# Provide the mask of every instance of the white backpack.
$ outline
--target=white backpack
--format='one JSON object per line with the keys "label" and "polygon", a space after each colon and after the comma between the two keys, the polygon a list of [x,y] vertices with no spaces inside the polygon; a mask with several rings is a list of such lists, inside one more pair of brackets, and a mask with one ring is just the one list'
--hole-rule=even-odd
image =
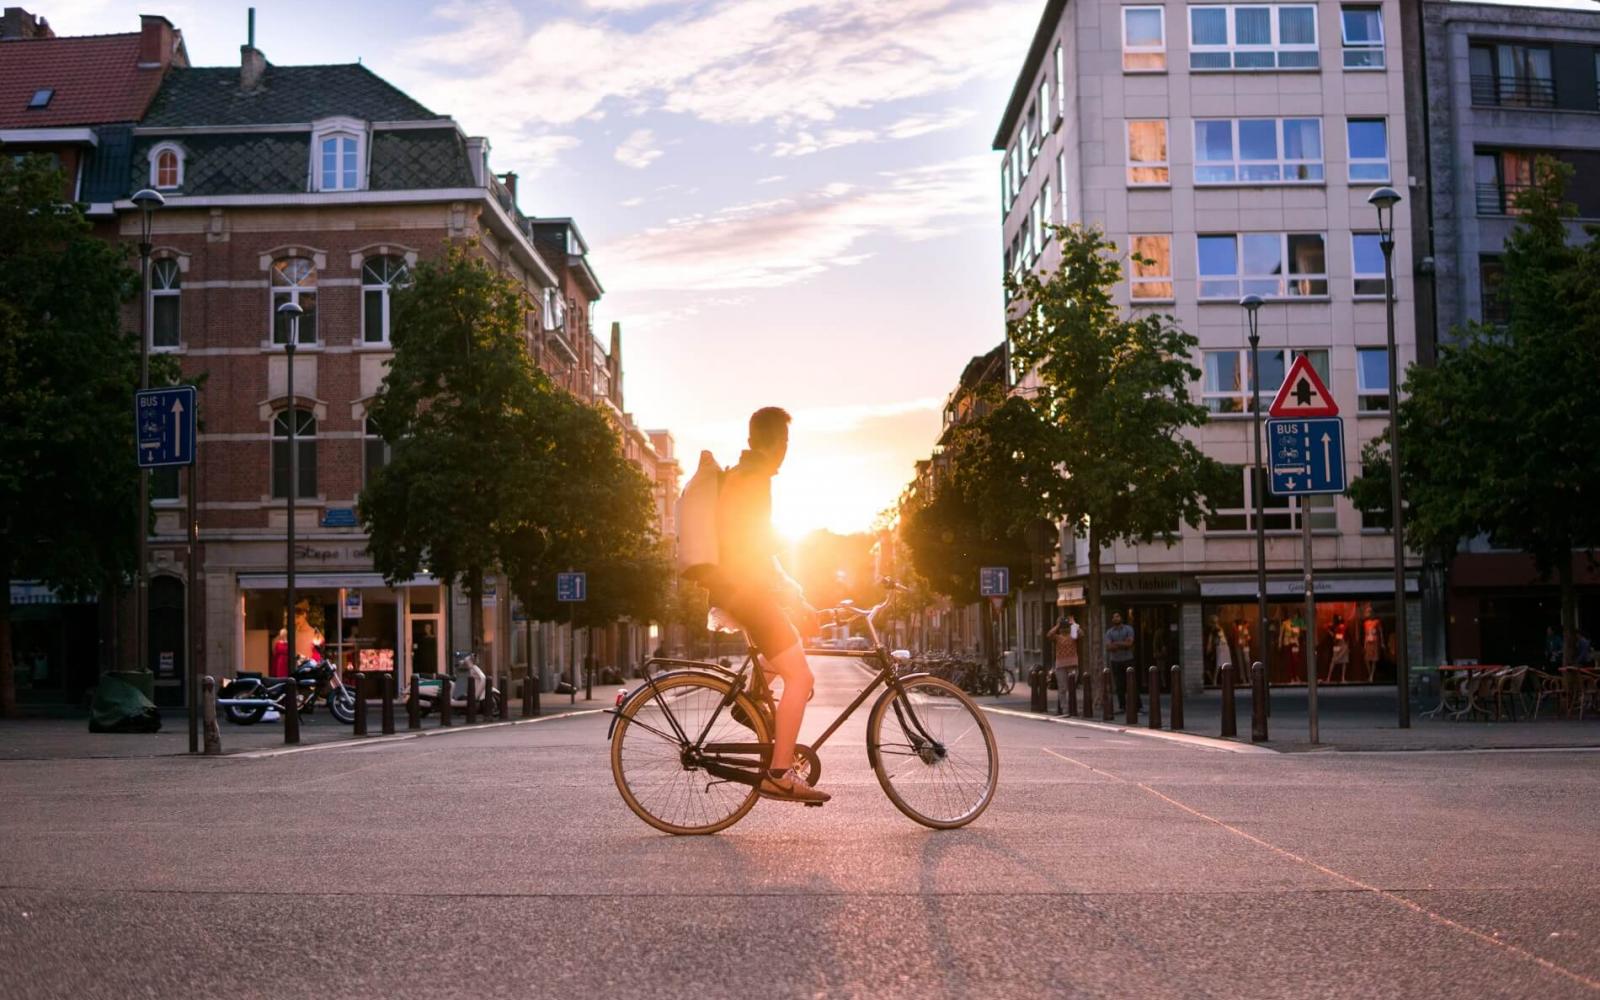
{"label": "white backpack", "polygon": [[677,504],[676,515],[678,531],[676,567],[682,576],[696,582],[704,582],[714,573],[719,563],[719,546],[717,520],[717,510],[723,471],[710,451],[701,451],[698,468],[684,487]]}

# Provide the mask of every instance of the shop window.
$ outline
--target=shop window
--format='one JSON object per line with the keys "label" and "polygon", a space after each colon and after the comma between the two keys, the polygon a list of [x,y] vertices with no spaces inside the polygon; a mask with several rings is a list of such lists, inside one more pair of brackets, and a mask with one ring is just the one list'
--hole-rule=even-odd
{"label": "shop window", "polygon": [[1303,602],[1275,601],[1268,603],[1264,636],[1258,626],[1258,605],[1252,600],[1205,602],[1202,607],[1205,683],[1217,684],[1218,665],[1224,658],[1238,669],[1258,661],[1266,665],[1272,684],[1305,684],[1308,649],[1315,642],[1319,684],[1393,683],[1395,660],[1395,626],[1393,600],[1318,596],[1315,622],[1308,620]]}
{"label": "shop window", "polygon": [[298,468],[297,498],[308,499],[317,497],[317,421],[310,411],[297,409],[276,414],[273,420],[271,467],[272,498],[285,500],[289,494],[290,466],[289,433],[291,414],[296,421],[295,427]]}
{"label": "shop window", "polygon": [[1385,65],[1383,24],[1381,8],[1377,6],[1358,6],[1348,5],[1341,8],[1341,30],[1343,50],[1343,67],[1347,70],[1383,69]]}
{"label": "shop window", "polygon": [[1127,121],[1127,182],[1129,186],[1165,186],[1171,182],[1168,161],[1167,126],[1166,120]]}
{"label": "shop window", "polygon": [[1171,301],[1174,297],[1171,256],[1171,237],[1167,235],[1137,235],[1132,237],[1131,282],[1131,298],[1135,301]]}
{"label": "shop window", "polygon": [[290,324],[287,318],[279,315],[276,310],[286,302],[297,302],[304,311],[299,321],[297,345],[315,344],[317,340],[317,296],[318,276],[316,268],[311,260],[299,257],[287,257],[273,262],[270,272],[273,343],[286,344],[289,338]]}
{"label": "shop window", "polygon": [[1236,302],[1241,295],[1256,294],[1270,298],[1324,297],[1328,294],[1325,246],[1325,237],[1319,233],[1247,233],[1243,234],[1211,234],[1198,236],[1197,256],[1200,281],[1199,298]]}
{"label": "shop window", "polygon": [[1347,121],[1348,177],[1352,183],[1370,183],[1389,182],[1390,170],[1387,139],[1386,120],[1382,118],[1352,118]]}
{"label": "shop window", "polygon": [[1386,347],[1357,348],[1358,411],[1364,413],[1386,413],[1388,409],[1388,352]]}
{"label": "shop window", "polygon": [[1267,184],[1321,182],[1324,178],[1321,120],[1317,118],[1249,118],[1245,119],[1202,119],[1194,122],[1195,183],[1200,185],[1221,184]]}
{"label": "shop window", "polygon": [[409,282],[409,271],[403,257],[385,255],[370,258],[363,263],[362,282],[363,310],[363,342],[371,344],[387,344],[391,342],[391,309],[393,292]]}
{"label": "shop window", "polygon": [[392,456],[391,447],[382,437],[377,424],[372,418],[368,417],[364,424],[363,451],[363,486],[370,486],[376,473],[389,464]]}
{"label": "shop window", "polygon": [[150,274],[151,348],[179,348],[181,340],[180,315],[180,297],[181,273],[178,261],[169,257],[152,261]]}
{"label": "shop window", "polygon": [[1164,32],[1164,7],[1159,6],[1123,7],[1123,69],[1128,72],[1157,72],[1166,70],[1166,50]]}

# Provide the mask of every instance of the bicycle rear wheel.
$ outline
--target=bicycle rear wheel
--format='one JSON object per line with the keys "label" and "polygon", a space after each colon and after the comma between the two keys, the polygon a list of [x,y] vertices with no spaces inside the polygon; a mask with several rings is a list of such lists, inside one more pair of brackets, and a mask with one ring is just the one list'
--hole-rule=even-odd
{"label": "bicycle rear wheel", "polygon": [[982,710],[960,689],[939,678],[924,676],[904,680],[899,691],[890,689],[875,703],[868,721],[868,758],[886,795],[897,808],[915,822],[937,829],[951,829],[966,825],[978,817],[991,803],[998,782],[999,758],[991,728]]}
{"label": "bicycle rear wheel", "polygon": [[[612,740],[611,763],[615,783],[627,806],[646,823],[665,832],[680,835],[713,833],[732,825],[749,812],[759,798],[755,786],[719,778],[687,762],[686,753],[717,710],[730,688],[726,681],[708,674],[687,673],[663,677],[630,700],[619,715]],[[744,725],[728,709],[717,715],[705,743],[770,743],[771,735],[765,718],[742,692],[733,704],[743,709]]]}

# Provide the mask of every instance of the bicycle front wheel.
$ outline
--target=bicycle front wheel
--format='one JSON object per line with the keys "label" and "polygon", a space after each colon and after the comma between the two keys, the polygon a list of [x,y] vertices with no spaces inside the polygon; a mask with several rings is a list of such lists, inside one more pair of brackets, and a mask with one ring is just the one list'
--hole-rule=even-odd
{"label": "bicycle front wheel", "polygon": [[[646,823],[669,834],[711,834],[732,825],[749,812],[759,798],[755,786],[719,778],[688,762],[688,750],[714,716],[730,688],[726,681],[707,674],[686,673],[665,677],[630,699],[618,718],[612,740],[611,761],[615,784],[628,807]],[[742,692],[730,707],[716,714],[704,743],[770,743],[771,737],[765,717]],[[735,718],[734,707],[740,708],[743,722]]]}
{"label": "bicycle front wheel", "polygon": [[903,680],[899,690],[890,689],[875,704],[868,721],[868,758],[886,795],[899,810],[914,821],[934,829],[952,829],[966,825],[981,815],[993,799],[998,779],[999,757],[992,731],[984,712],[955,685],[938,678],[926,676]]}

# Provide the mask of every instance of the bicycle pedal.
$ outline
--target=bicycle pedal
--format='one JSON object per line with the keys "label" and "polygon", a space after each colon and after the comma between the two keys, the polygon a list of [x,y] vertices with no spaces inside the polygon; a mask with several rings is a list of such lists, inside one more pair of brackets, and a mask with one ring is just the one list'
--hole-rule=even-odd
{"label": "bicycle pedal", "polygon": [[818,808],[822,807],[826,803],[822,802],[817,802],[807,801],[803,803],[806,807],[813,807]]}

